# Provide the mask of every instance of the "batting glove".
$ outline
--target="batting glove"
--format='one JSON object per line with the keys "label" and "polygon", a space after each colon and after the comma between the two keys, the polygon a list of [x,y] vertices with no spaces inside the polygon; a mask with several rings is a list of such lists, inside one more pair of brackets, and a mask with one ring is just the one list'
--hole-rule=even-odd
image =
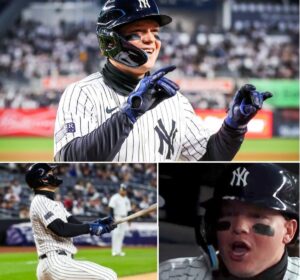
{"label": "batting glove", "polygon": [[163,76],[172,71],[177,67],[175,66],[168,66],[157,71],[151,75],[143,78],[139,83],[135,89],[129,96],[126,102],[122,105],[121,111],[127,115],[130,120],[134,123],[138,120],[137,119],[147,111],[152,109],[165,99],[169,98],[175,95],[179,89],[178,85]]}
{"label": "batting glove", "polygon": [[245,84],[241,89],[237,91],[229,107],[227,116],[225,119],[225,123],[229,126],[236,129],[242,129],[246,127],[248,123],[257,113],[262,107],[264,101],[269,98],[273,96],[270,92],[260,92],[256,90],[255,86],[249,84]]}
{"label": "batting glove", "polygon": [[108,233],[110,232],[117,227],[113,222],[114,222],[112,218],[110,217],[105,217],[107,218],[99,219],[94,222],[89,224],[90,230],[90,234],[100,236],[106,233]]}

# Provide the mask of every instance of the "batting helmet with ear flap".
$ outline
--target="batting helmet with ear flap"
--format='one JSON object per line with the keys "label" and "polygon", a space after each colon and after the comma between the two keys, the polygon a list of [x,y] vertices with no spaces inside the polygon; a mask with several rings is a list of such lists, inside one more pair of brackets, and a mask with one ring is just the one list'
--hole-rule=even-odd
{"label": "batting helmet with ear flap", "polygon": [[[296,219],[299,226],[299,189],[298,178],[290,172],[278,165],[269,163],[249,163],[247,164],[230,164],[218,181],[215,189],[213,198],[201,204],[206,210],[204,218],[206,238],[208,243],[216,245],[216,230],[215,225],[219,214],[219,210],[217,206],[221,206],[221,201],[228,200],[236,200],[255,205],[262,208],[276,210],[288,219]],[[294,240],[297,238],[297,234],[295,234]]]}
{"label": "batting helmet with ear flap", "polygon": [[32,165],[31,165],[26,172],[25,176],[25,180],[29,187],[34,189],[39,187],[48,186],[59,186],[63,181],[59,178],[53,175],[48,173],[56,168],[56,166],[50,166],[49,164],[45,163],[37,163]]}
{"label": "batting helmet with ear flap", "polygon": [[154,0],[132,0],[128,1],[124,0],[108,0],[104,5],[99,15],[97,23],[97,29],[96,31],[101,51],[106,56],[113,59],[118,62],[130,67],[137,67],[146,63],[148,58],[146,53],[142,50],[136,47],[130,43],[119,34],[117,30],[120,26],[142,19],[154,19],[161,27],[173,21],[170,16],[160,14],[159,10]]}

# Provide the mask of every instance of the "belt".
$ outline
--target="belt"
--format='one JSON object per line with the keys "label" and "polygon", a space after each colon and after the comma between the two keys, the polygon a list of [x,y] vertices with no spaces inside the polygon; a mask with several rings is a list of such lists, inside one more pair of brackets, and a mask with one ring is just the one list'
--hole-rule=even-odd
{"label": "belt", "polygon": [[[67,256],[69,255],[65,252],[67,251],[61,250],[56,250],[55,252],[59,255],[63,255]],[[43,259],[47,258],[47,254],[42,254],[44,255],[39,256],[39,259]],[[73,254],[71,254],[71,258],[73,258]]]}

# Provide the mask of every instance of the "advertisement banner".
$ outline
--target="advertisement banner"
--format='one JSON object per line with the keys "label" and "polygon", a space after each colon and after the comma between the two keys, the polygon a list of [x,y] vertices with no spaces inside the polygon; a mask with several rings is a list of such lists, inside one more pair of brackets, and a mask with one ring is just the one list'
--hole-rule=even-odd
{"label": "advertisement banner", "polygon": [[0,136],[33,136],[48,137],[52,137],[54,133],[54,126],[56,114],[56,109],[52,108],[40,108],[38,109],[0,109]]}
{"label": "advertisement banner", "polygon": [[299,108],[299,81],[297,80],[278,79],[274,80],[270,79],[271,80],[265,79],[252,79],[248,82],[252,84],[260,91],[268,91],[272,93],[273,97],[267,100],[266,99],[266,103],[271,105],[277,108]]}
{"label": "advertisement banner", "polygon": [[[157,245],[157,223],[136,223],[132,222],[129,229],[125,234],[124,243],[125,246],[142,246]],[[30,222],[25,223],[15,224],[9,227],[7,231],[6,238],[6,245],[15,246],[23,246],[34,245],[34,241],[33,237],[32,226]],[[74,238],[74,245],[87,245],[110,246],[111,242],[111,232],[100,237],[96,236],[92,236],[89,234],[82,235]]]}
{"label": "advertisement banner", "polygon": [[[273,112],[266,110],[260,110],[255,118],[250,121],[248,125],[248,131],[245,138],[272,138],[273,116]],[[197,115],[201,118],[204,123],[204,126],[209,128],[213,133],[217,132],[220,128],[227,114],[224,110],[204,110],[196,109],[195,111]]]}
{"label": "advertisement banner", "polygon": [[279,109],[274,112],[274,123],[273,127],[274,135],[279,137],[294,138],[299,138],[299,110],[297,109]]}

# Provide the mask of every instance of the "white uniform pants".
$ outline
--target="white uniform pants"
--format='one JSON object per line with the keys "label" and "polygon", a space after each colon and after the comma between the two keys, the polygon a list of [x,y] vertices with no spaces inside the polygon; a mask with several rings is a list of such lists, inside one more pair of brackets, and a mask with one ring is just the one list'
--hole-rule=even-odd
{"label": "white uniform pants", "polygon": [[[117,228],[112,231],[112,253],[115,254],[120,254],[122,251],[123,242],[125,235],[125,233],[128,228],[128,223],[125,222],[118,225]],[[116,220],[118,220],[117,218],[116,216]]]}
{"label": "white uniform pants", "polygon": [[55,252],[51,252],[47,254],[47,258],[41,259],[38,264],[37,269],[37,276],[38,280],[86,280],[90,279],[97,280],[117,280],[117,275],[114,271],[109,268],[101,266],[95,263],[87,261],[78,261],[71,258],[71,256],[59,255]]}

